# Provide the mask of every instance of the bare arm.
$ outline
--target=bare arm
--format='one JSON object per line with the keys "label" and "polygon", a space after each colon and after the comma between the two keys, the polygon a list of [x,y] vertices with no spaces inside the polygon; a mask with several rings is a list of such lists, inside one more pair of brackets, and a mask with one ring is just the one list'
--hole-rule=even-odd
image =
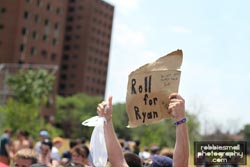
{"label": "bare arm", "polygon": [[[99,116],[102,116],[106,118],[107,122],[104,123],[104,133],[106,145],[107,150],[110,163],[111,163],[112,167],[128,167],[123,154],[121,146],[115,133],[115,132],[112,121],[112,97],[109,97],[109,101],[108,104],[105,102],[100,103],[97,108],[97,112]],[[105,111],[106,106],[109,106],[107,110]]]}
{"label": "bare arm", "polygon": [[[177,125],[176,130],[176,138],[175,149],[173,157],[173,166],[176,167],[186,167],[188,166],[189,154],[189,147],[188,130],[186,122],[181,124]],[[179,95],[175,93],[170,95],[170,100],[169,109],[172,115],[175,119],[177,122],[185,117],[185,102],[183,98]]]}

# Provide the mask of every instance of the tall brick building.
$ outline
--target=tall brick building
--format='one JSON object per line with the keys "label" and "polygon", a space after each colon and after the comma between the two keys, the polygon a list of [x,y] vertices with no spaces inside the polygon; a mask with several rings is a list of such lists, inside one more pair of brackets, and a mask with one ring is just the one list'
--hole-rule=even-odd
{"label": "tall brick building", "polygon": [[66,5],[65,1],[61,0],[55,0],[57,1],[49,0],[1,0],[0,5],[0,63],[14,63],[37,64],[51,64],[60,65],[61,57],[62,54],[63,38],[65,23],[66,9]]}
{"label": "tall brick building", "polygon": [[64,43],[59,82],[59,94],[67,96],[80,92],[84,92],[91,95],[96,95],[104,97],[105,93],[106,81],[109,57],[110,44],[111,40],[112,25],[114,9],[112,5],[100,0],[69,0],[67,13]]}
{"label": "tall brick building", "polygon": [[104,96],[105,92],[109,55],[114,7],[111,5],[101,0],[0,0],[0,63],[38,64],[57,65],[59,68],[56,89],[58,88],[58,93],[65,96],[71,95],[79,92],[83,92],[92,95]]}

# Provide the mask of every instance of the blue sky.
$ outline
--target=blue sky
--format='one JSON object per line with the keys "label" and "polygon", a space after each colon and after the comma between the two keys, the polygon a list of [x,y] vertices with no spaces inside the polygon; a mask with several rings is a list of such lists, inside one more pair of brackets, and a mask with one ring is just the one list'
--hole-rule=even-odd
{"label": "blue sky", "polygon": [[129,73],[141,66],[147,63],[151,62],[168,53],[178,49],[183,49],[183,63],[181,69],[182,73],[179,92],[186,99],[186,109],[192,113],[196,114],[201,122],[201,133],[210,133],[217,127],[221,127],[223,131],[235,132],[243,128],[244,124],[250,123],[250,69],[249,71],[250,63],[250,1],[246,0],[212,0],[208,1],[192,0],[178,0],[174,1],[168,0],[106,0],[115,6],[111,50],[106,91],[106,96],[113,95],[113,102],[125,102],[128,77]]}

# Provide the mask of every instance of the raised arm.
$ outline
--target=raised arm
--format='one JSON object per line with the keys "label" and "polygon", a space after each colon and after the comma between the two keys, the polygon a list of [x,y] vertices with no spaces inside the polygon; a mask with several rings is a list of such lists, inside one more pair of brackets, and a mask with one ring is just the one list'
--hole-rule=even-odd
{"label": "raised arm", "polygon": [[178,94],[175,93],[171,94],[169,98],[170,98],[169,110],[174,118],[175,118],[176,123],[178,122],[178,124],[176,124],[176,137],[175,149],[173,157],[173,167],[186,167],[188,166],[189,154],[189,147],[188,130],[185,118],[186,118],[185,111],[185,103],[184,99]]}
{"label": "raised arm", "polygon": [[112,166],[113,167],[128,167],[123,154],[121,146],[115,133],[112,121],[112,97],[109,97],[108,102],[109,103],[103,101],[103,102],[98,104],[97,111],[98,115],[101,116],[105,117],[107,121],[104,124],[104,133],[107,151],[109,160]]}

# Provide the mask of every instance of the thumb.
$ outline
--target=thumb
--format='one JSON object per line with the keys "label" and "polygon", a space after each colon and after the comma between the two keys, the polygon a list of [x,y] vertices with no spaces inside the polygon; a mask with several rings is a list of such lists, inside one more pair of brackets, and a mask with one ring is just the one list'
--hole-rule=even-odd
{"label": "thumb", "polygon": [[109,95],[108,102],[109,107],[112,107],[112,98],[114,97],[110,96]]}

